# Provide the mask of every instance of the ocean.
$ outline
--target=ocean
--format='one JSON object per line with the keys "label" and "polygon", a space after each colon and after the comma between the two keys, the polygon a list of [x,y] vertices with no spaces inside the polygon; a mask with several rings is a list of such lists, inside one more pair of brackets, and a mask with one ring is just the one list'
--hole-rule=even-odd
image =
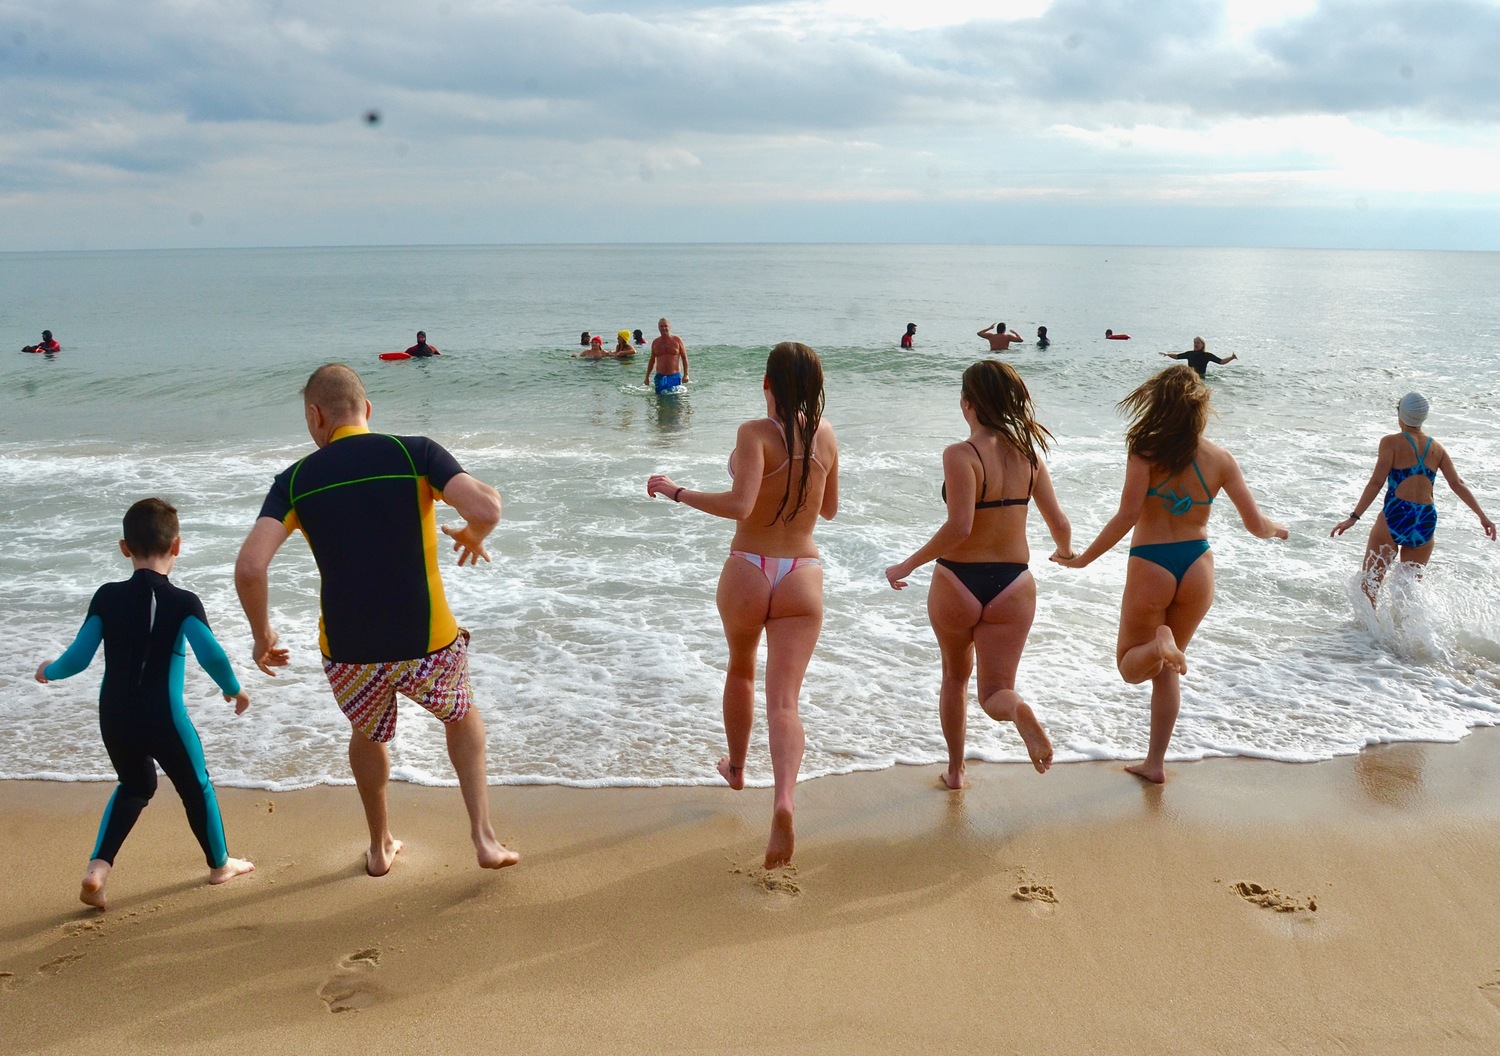
{"label": "ocean", "polygon": [[[173,582],[198,592],[254,703],[239,719],[190,660],[187,698],[217,784],[276,789],[347,781],[346,728],[318,662],[316,569],[300,536],[287,541],[271,570],[273,616],[293,663],[274,681],[255,671],[232,581],[233,560],[274,474],[311,449],[297,391],[318,363],[344,360],[365,377],[378,430],[433,435],[506,500],[490,566],[444,569],[450,604],[472,635],[473,683],[488,726],[491,781],[604,786],[718,783],[724,643],[712,599],[733,525],[644,494],[653,471],[698,489],[728,488],[725,464],[738,423],[763,413],[760,381],[768,348],[784,338],[810,343],[825,362],[828,416],[840,436],[842,508],[817,534],[826,567],[826,620],[802,695],[807,777],[945,759],[936,710],[940,657],[924,612],[929,565],[900,593],[887,587],[882,570],[920,545],[940,523],[941,449],[968,434],[958,406],[961,371],[987,351],[974,331],[1001,320],[1029,340],[1008,352],[1057,441],[1048,463],[1081,548],[1116,509],[1125,461],[1118,400],[1199,335],[1232,365],[1209,368],[1216,412],[1208,434],[1235,453],[1262,508],[1292,531],[1285,543],[1249,537],[1226,500],[1211,521],[1218,595],[1191,648],[1172,760],[1231,755],[1309,762],[1392,741],[1453,741],[1500,716],[1500,552],[1439,478],[1437,552],[1422,579],[1398,572],[1373,613],[1355,585],[1371,514],[1340,540],[1328,531],[1357,501],[1403,392],[1419,388],[1433,401],[1429,425],[1491,516],[1500,518],[1500,254],[1088,247],[675,245],[669,246],[455,247],[0,254],[0,330],[14,350],[52,328],[64,352],[0,357],[0,630],[11,662],[0,668],[0,777],[95,781],[113,775],[95,729],[101,662],[72,680],[39,686],[31,673],[70,643],[98,583],[130,574],[115,545],[126,506],[153,493],[180,507],[184,544]],[[1017,683],[1051,734],[1059,761],[1143,757],[1149,687],[1122,684],[1113,663],[1125,544],[1081,572],[1049,565],[1050,538],[1035,514],[1029,524],[1039,609]],[[642,385],[646,361],[576,361],[579,332],[653,331],[664,314],[688,346],[693,382],[684,396],[657,398]],[[409,704],[392,751],[398,780],[452,784],[439,725]],[[1014,728],[992,724],[974,705],[968,726],[971,759],[1025,762]],[[376,353],[409,346],[422,328],[443,358],[383,364]],[[762,722],[751,745],[750,784],[770,783]],[[907,322],[918,323],[916,349],[897,348]],[[1050,349],[1029,343],[1038,324],[1049,327]]]}

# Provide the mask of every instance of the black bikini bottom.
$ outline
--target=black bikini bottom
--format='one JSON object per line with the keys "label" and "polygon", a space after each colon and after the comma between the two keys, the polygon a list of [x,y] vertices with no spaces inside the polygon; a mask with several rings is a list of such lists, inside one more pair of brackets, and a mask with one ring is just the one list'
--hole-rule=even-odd
{"label": "black bikini bottom", "polygon": [[1022,574],[1029,570],[1027,563],[999,562],[954,562],[940,557],[936,563],[952,572],[968,590],[982,605],[986,605],[1002,592]]}

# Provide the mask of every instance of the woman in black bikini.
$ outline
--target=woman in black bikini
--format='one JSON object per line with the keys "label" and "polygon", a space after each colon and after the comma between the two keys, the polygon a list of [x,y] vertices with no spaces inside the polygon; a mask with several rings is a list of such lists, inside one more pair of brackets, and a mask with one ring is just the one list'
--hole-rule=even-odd
{"label": "woman in black bikini", "polygon": [[1014,722],[1037,772],[1045,773],[1053,761],[1050,740],[1029,706],[1014,689],[1016,670],[1035,614],[1036,585],[1028,569],[1029,551],[1025,529],[1029,502],[1033,497],[1057,547],[1056,556],[1071,555],[1071,525],[1058,504],[1046,464],[1040,459],[1052,434],[1034,420],[1031,399],[1022,378],[1009,363],[983,359],[964,372],[960,407],[971,431],[968,439],[945,448],[943,459],[947,519],[926,544],[905,560],[885,570],[892,588],[900,590],[914,569],[937,557],[928,597],[928,614],[942,653],[940,719],[950,758],[943,784],[954,791],[965,786],[965,739],[968,685],[977,654],[980,704],[991,719]]}
{"label": "woman in black bikini", "polygon": [[767,641],[765,680],[768,738],[775,788],[772,825],[764,860],[766,870],[789,864],[794,849],[793,796],[806,741],[797,709],[801,686],[820,632],[823,613],[823,574],[813,530],[819,518],[833,519],[838,509],[838,447],[831,424],[822,415],[824,396],[822,365],[813,349],[796,342],[782,342],[770,351],[763,384],[767,416],[741,424],[729,463],[732,485],[729,491],[707,492],[684,488],[662,474],[649,477],[647,491],[737,523],[717,589],[717,605],[730,651],[722,702],[728,752],[717,765],[728,786],[742,790],[753,719],[757,654],[763,632]]}

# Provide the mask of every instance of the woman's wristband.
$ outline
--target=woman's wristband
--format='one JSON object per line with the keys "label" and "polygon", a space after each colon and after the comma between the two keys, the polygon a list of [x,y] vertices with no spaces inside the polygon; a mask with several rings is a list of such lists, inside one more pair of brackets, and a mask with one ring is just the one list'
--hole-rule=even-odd
{"label": "woman's wristband", "polygon": [[680,497],[685,488],[680,485],[673,496],[673,502],[680,502],[681,501]]}
{"label": "woman's wristband", "polygon": [[1360,519],[1360,514],[1356,512],[1351,512],[1348,517],[1349,520],[1356,522]]}

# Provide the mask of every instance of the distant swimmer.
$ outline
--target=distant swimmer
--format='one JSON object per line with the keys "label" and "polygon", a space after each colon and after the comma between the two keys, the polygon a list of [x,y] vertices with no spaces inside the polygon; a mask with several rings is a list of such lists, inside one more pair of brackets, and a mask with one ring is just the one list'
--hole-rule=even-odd
{"label": "distant swimmer", "polygon": [[635,355],[636,351],[630,340],[631,336],[629,331],[622,330],[617,333],[617,343],[614,350],[613,355],[618,358],[627,358]]}
{"label": "distant swimmer", "polygon": [[1187,352],[1175,353],[1164,352],[1160,354],[1168,358],[1179,360],[1185,360],[1200,377],[1206,377],[1206,371],[1208,363],[1221,364],[1226,364],[1237,359],[1237,354],[1232,354],[1226,359],[1222,359],[1215,355],[1206,351],[1206,345],[1203,337],[1194,337],[1192,350]]}
{"label": "distant swimmer", "polygon": [[992,326],[978,332],[977,336],[988,340],[991,352],[1006,352],[1011,344],[1024,343],[1024,339],[1013,330],[1007,330],[1005,322],[998,322]]}
{"label": "distant swimmer", "polygon": [[581,332],[580,343],[580,347],[588,348],[592,342],[592,338],[589,331],[586,330]]}
{"label": "distant swimmer", "polygon": [[913,348],[914,337],[917,329],[916,323],[908,323],[905,331],[900,340],[900,347],[904,349],[909,349]]}
{"label": "distant swimmer", "polygon": [[642,346],[646,344],[646,342],[641,329],[637,329],[632,332],[632,337],[633,343],[637,346]]}
{"label": "distant swimmer", "polygon": [[418,331],[416,337],[417,343],[405,350],[406,354],[413,358],[424,358],[441,355],[438,349],[428,344],[425,331]]}
{"label": "distant swimmer", "polygon": [[661,318],[658,325],[660,336],[653,341],[645,375],[645,383],[653,384],[653,371],[655,391],[659,394],[675,389],[688,382],[688,358],[683,341],[671,333],[669,319]]}
{"label": "distant swimmer", "polygon": [[53,354],[61,351],[60,343],[55,340],[50,330],[43,330],[39,344],[23,346],[22,353],[34,353]]}
{"label": "distant swimmer", "polygon": [[1129,334],[1117,334],[1108,329],[1105,332],[1105,338],[1109,340],[1118,340],[1122,341],[1131,339]]}
{"label": "distant swimmer", "polygon": [[1050,342],[1046,326],[1039,326],[1036,332],[1037,342],[1037,348],[1044,349],[1050,346]]}

